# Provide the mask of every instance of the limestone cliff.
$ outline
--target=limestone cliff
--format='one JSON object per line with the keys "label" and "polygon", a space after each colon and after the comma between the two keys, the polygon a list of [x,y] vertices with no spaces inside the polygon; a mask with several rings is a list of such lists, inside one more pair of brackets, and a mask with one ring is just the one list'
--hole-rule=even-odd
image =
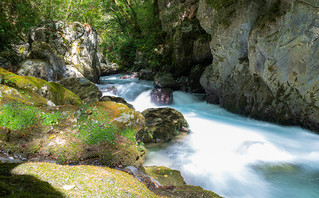
{"label": "limestone cliff", "polygon": [[197,18],[205,31],[211,35],[210,48],[213,58],[212,64],[208,66],[202,76],[200,81],[208,96],[208,101],[212,103],[218,103],[230,111],[254,117],[260,119],[286,124],[296,124],[319,132],[319,20],[319,1],[313,0],[199,0]]}

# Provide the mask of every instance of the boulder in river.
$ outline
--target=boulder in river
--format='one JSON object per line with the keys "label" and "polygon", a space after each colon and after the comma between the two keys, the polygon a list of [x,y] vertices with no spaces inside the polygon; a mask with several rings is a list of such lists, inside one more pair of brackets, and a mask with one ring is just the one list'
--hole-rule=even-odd
{"label": "boulder in river", "polygon": [[173,90],[169,88],[156,88],[158,89],[153,89],[151,93],[151,102],[157,105],[169,105],[173,103]]}
{"label": "boulder in river", "polygon": [[137,135],[137,139],[145,143],[152,143],[167,142],[171,140],[173,136],[179,135],[181,131],[187,132],[188,124],[183,115],[178,111],[172,108],[150,108],[142,112],[142,114],[145,118],[145,123],[146,127],[144,131],[142,129]]}

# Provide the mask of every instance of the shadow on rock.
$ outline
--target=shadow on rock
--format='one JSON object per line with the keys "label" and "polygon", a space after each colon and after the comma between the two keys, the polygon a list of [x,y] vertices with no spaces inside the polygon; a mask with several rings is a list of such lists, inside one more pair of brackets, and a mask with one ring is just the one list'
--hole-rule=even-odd
{"label": "shadow on rock", "polygon": [[20,165],[19,163],[0,163],[0,197],[65,197],[61,192],[55,190],[48,182],[42,181],[37,178],[33,176],[27,175],[17,175],[11,174],[11,170]]}

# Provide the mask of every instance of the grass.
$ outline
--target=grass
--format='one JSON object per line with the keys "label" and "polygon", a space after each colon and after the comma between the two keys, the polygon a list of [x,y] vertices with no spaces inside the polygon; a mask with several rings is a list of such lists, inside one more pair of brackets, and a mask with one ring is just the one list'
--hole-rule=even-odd
{"label": "grass", "polygon": [[0,127],[5,127],[14,130],[24,129],[29,127],[37,123],[39,111],[36,107],[21,104],[17,103],[8,103],[3,106],[0,107]]}

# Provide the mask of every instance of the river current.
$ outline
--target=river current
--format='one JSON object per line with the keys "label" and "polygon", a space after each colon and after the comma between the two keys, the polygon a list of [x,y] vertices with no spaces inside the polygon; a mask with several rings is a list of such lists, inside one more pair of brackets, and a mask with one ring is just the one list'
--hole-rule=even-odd
{"label": "river current", "polygon": [[[151,165],[164,166],[181,171],[187,184],[202,186],[205,189],[210,190],[222,196],[230,198],[319,198],[319,135],[298,127],[290,127],[259,121],[230,113],[218,106],[206,103],[203,95],[176,91],[174,95],[174,101],[172,107],[183,113],[190,126],[192,132],[182,138],[176,138],[170,143],[159,145],[147,145],[148,151],[144,166]],[[101,77],[100,84],[97,85],[104,95],[115,95],[125,98],[129,103],[133,104],[136,110],[141,111],[156,106],[150,102],[150,93],[153,88],[153,82],[134,79],[120,79],[120,75]]]}

